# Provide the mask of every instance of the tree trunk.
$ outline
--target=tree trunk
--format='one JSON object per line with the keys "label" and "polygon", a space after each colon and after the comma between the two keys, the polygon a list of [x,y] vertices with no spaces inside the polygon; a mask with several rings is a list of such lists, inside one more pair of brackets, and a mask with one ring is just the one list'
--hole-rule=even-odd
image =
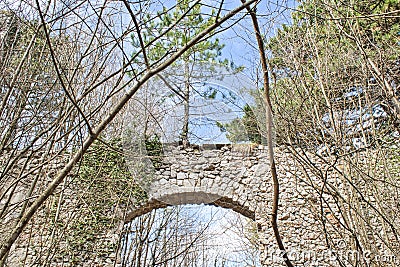
{"label": "tree trunk", "polygon": [[189,67],[188,58],[185,62],[184,73],[185,79],[184,98],[185,96],[184,103],[184,118],[182,132],[181,137],[182,143],[185,148],[189,146],[189,140],[188,136],[189,128],[189,111],[190,91],[190,82]]}

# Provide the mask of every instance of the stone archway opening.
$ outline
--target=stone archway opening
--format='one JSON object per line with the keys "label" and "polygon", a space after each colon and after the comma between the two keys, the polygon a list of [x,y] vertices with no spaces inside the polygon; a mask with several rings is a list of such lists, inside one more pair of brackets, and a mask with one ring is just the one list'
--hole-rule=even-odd
{"label": "stone archway opening", "polygon": [[125,229],[121,246],[121,266],[253,266],[260,266],[259,238],[258,228],[254,218],[234,211],[228,207],[219,207],[217,203],[201,204],[171,205],[152,209],[148,212],[140,215],[125,224]]}
{"label": "stone archway opening", "polygon": [[[124,244],[122,251],[128,251],[122,254],[122,264],[126,258],[129,264],[131,257],[129,251],[134,251],[130,240],[145,240],[141,237],[137,239],[137,235],[129,237],[129,232],[142,233],[137,231],[132,231],[132,222],[142,221],[142,231],[149,228],[143,220],[152,214],[154,222],[157,217],[157,210],[163,211],[182,205],[206,204],[206,207],[215,206],[223,210],[228,210],[232,213],[237,213],[254,222],[253,233],[258,237],[256,243],[264,242],[264,236],[264,231],[266,231],[265,210],[269,203],[267,195],[270,189],[267,173],[267,150],[262,146],[220,144],[185,147],[169,145],[164,147],[163,154],[159,161],[155,164],[146,158],[148,164],[143,164],[143,171],[137,174],[137,179],[144,180],[141,184],[146,191],[148,198],[130,207],[125,220],[126,224]],[[262,253],[264,243],[257,247]],[[257,255],[255,262],[259,262]],[[248,265],[231,265],[235,266],[246,266]],[[258,266],[257,263],[249,266]],[[166,236],[164,240],[170,240]],[[143,247],[144,243],[138,246]]]}
{"label": "stone archway opening", "polygon": [[252,207],[248,205],[245,206],[240,203],[229,197],[223,196],[202,191],[193,191],[190,190],[177,193],[168,194],[168,192],[161,197],[157,198],[152,198],[144,204],[139,207],[132,210],[125,218],[125,222],[129,222],[145,214],[157,209],[169,207],[179,205],[206,205],[224,208],[229,209],[236,212],[241,215],[255,222],[256,214],[256,207]]}

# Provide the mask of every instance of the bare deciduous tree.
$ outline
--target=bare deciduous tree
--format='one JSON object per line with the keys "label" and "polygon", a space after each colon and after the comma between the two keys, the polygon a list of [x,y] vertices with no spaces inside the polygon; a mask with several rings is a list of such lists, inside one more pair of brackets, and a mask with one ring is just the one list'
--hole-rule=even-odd
{"label": "bare deciduous tree", "polygon": [[[136,92],[149,80],[174,62],[190,49],[204,40],[221,25],[256,1],[252,0],[231,10],[221,10],[219,3],[217,6],[219,18],[198,33],[175,51],[166,51],[160,60],[142,69],[132,68],[132,63],[140,55],[146,56],[147,51],[153,49],[154,42],[142,43],[137,53],[131,57],[125,48],[127,38],[133,33],[140,36],[140,29],[158,18],[154,17],[133,26],[128,18],[120,15],[129,13],[125,8],[131,4],[122,5],[114,2],[85,2],[61,3],[36,1],[33,5],[23,2],[2,4],[2,26],[1,85],[1,156],[2,163],[1,178],[1,206],[2,234],[0,256],[2,264],[6,260],[8,252],[34,216],[79,162],[93,143],[110,124]],[[70,153],[70,157],[57,174],[42,175],[59,160],[58,155],[65,152]],[[157,36],[155,41],[173,29],[173,25]],[[138,2],[141,7],[150,5],[148,1]],[[130,17],[135,23],[135,15],[130,13]],[[35,161],[34,169],[30,168]]]}

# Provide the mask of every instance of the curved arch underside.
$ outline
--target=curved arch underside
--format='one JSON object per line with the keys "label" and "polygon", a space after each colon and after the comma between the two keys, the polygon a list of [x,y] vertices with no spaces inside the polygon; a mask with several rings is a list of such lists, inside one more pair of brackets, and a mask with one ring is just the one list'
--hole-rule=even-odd
{"label": "curved arch underside", "polygon": [[233,210],[255,221],[256,211],[260,207],[259,203],[265,202],[265,195],[269,188],[268,155],[265,147],[258,147],[254,148],[247,145],[237,147],[231,146],[224,146],[208,149],[175,147],[170,150],[164,152],[161,164],[149,172],[151,174],[140,179],[146,181],[145,185],[146,191],[149,195],[149,199],[136,208],[132,206],[132,210],[124,220],[127,222],[152,210],[173,205],[194,204],[204,204],[213,205]]}
{"label": "curved arch underside", "polygon": [[255,220],[255,207],[251,208],[247,207],[228,197],[221,197],[202,192],[187,192],[183,193],[178,193],[166,196],[164,199],[150,199],[145,203],[136,208],[127,215],[124,222],[129,222],[153,210],[166,207],[175,205],[196,204],[201,204],[212,205],[232,210],[252,220]]}

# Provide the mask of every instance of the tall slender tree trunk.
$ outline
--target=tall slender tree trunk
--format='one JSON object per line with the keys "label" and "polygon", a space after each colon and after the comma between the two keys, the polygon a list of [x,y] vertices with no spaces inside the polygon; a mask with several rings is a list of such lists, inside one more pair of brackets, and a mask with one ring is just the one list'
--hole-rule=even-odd
{"label": "tall slender tree trunk", "polygon": [[[266,55],[263,41],[259,26],[255,8],[251,9],[248,5],[246,8],[249,13],[251,17],[257,42],[263,74],[263,84],[264,88],[263,97],[265,104],[266,122],[265,120],[267,131],[267,143],[269,156],[270,166],[270,172],[272,177],[273,187],[273,193],[271,217],[271,223],[274,233],[277,244],[279,248],[283,253],[283,258],[287,267],[294,267],[289,258],[282,240],[279,230],[277,220],[278,222],[279,193],[280,195],[279,187],[279,183],[275,160],[274,156],[273,133],[273,123],[272,106],[269,93],[270,95],[269,73]],[[244,3],[245,3],[245,0],[240,0]]]}
{"label": "tall slender tree trunk", "polygon": [[189,140],[188,136],[189,128],[189,111],[190,91],[190,79],[189,66],[188,59],[185,60],[184,73],[185,84],[184,93],[184,98],[185,96],[184,103],[184,118],[182,131],[181,138],[183,145],[185,148],[189,146]]}

